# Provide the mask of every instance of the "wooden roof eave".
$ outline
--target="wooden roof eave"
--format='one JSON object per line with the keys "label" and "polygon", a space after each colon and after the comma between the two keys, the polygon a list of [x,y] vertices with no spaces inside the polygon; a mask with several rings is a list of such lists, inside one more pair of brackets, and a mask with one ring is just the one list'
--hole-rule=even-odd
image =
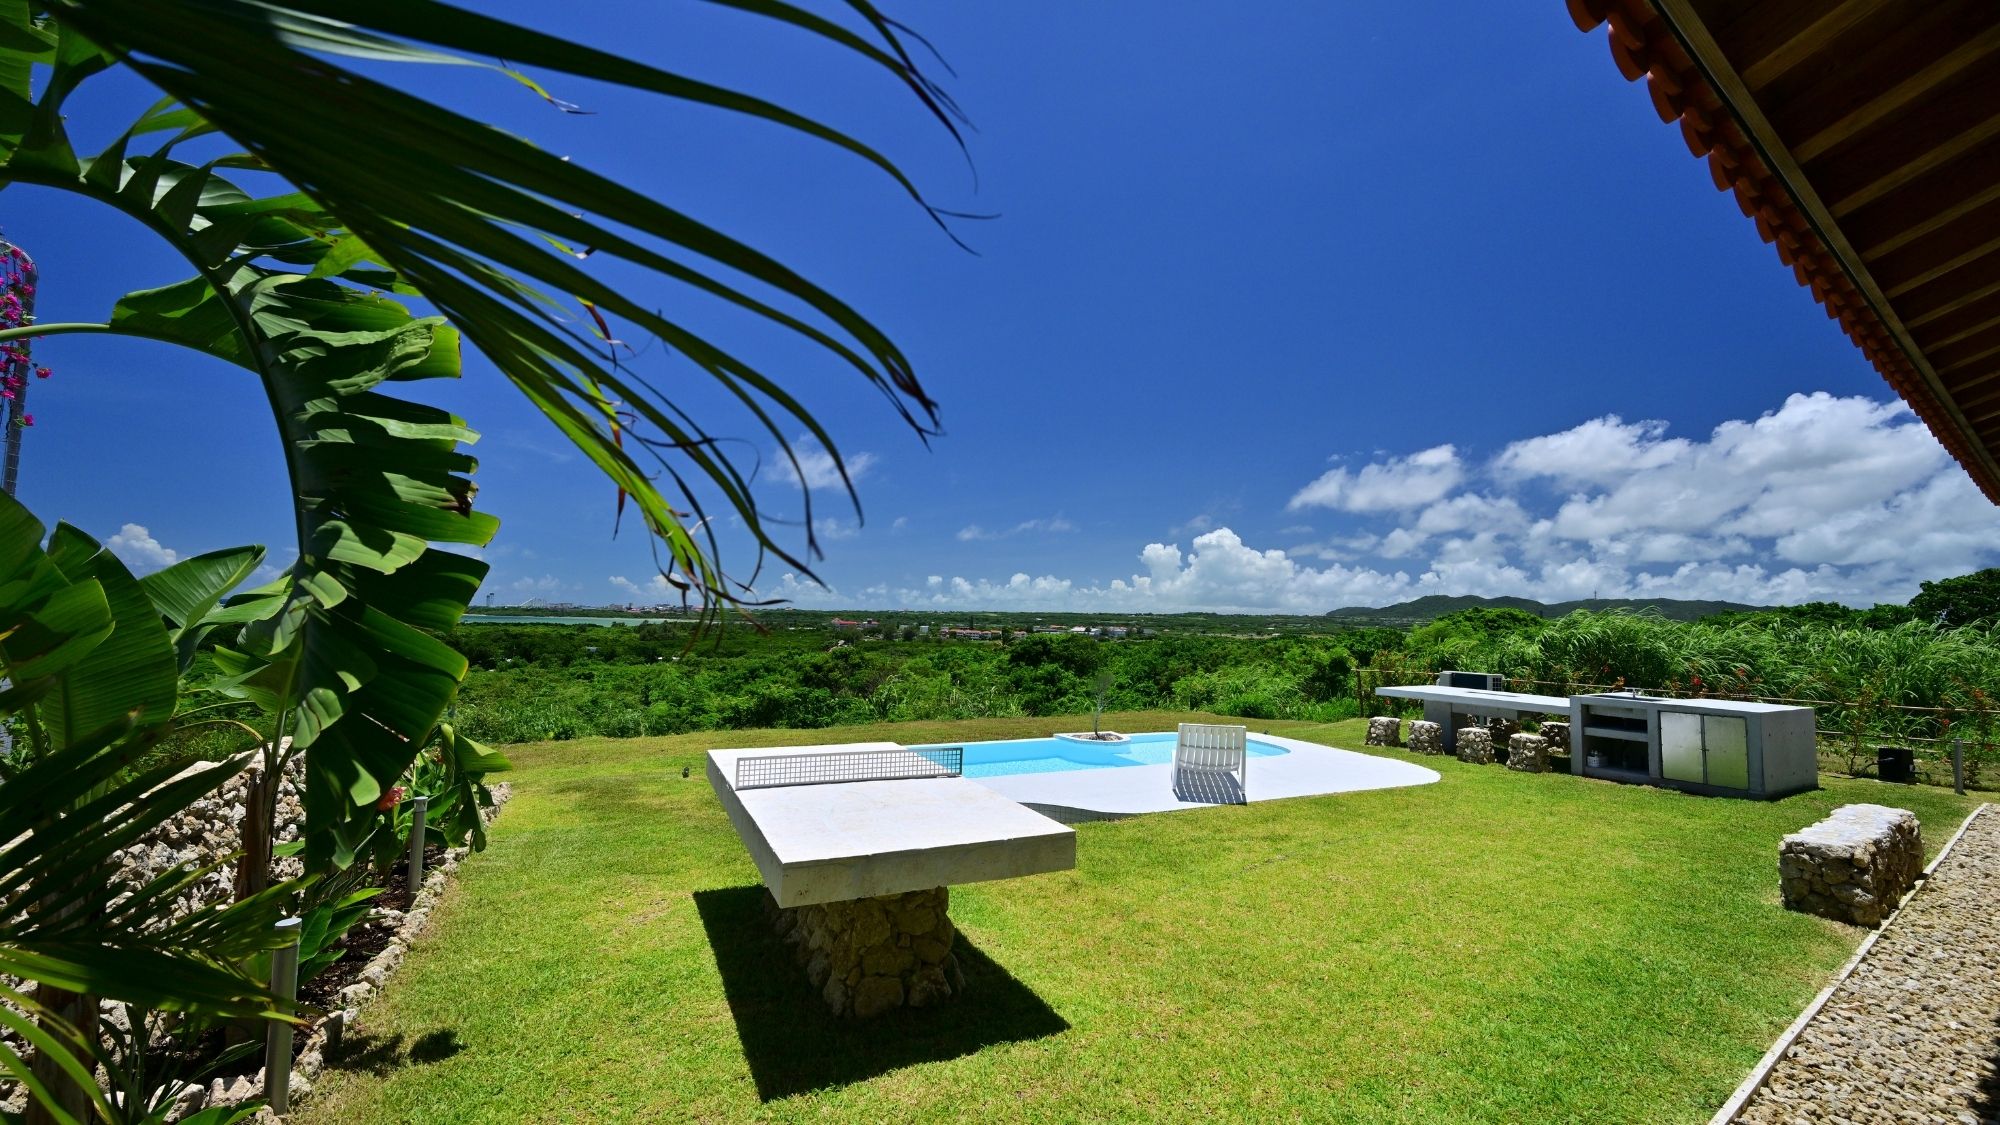
{"label": "wooden roof eave", "polygon": [[[1628,80],[1645,79],[1657,112],[1666,123],[1678,123],[1693,154],[1707,158],[1717,189],[1731,191],[1764,240],[1773,243],[1781,259],[1960,464],[1989,499],[2000,504],[2000,464],[1926,356],[1829,209],[1688,0],[1566,0],[1574,22],[1585,32],[1609,23],[1609,45],[1615,63]],[[1829,11],[1818,30],[1829,35],[1864,6],[1862,0],[1849,0]]]}

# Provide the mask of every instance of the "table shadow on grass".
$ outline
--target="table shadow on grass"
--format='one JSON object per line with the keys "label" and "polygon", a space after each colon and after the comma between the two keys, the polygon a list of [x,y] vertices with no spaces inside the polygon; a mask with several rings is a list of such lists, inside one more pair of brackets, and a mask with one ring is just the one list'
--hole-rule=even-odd
{"label": "table shadow on grass", "polygon": [[924,1009],[898,1009],[866,1022],[839,1019],[830,1014],[768,919],[765,888],[759,885],[694,892],[693,896],[708,937],[745,1056],[763,1102],[814,1090],[847,1085],[915,1064],[957,1058],[997,1044],[1036,1039],[1064,1032],[1071,1026],[1044,1001],[960,934],[953,947],[966,987],[946,1004]]}

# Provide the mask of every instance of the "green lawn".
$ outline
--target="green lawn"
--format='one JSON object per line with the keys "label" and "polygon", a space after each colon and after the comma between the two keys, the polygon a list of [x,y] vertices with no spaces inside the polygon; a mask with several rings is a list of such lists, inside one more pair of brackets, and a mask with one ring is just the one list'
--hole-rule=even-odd
{"label": "green lawn", "polygon": [[[1776,842],[1839,804],[1873,800],[1914,809],[1934,853],[1975,803],[1940,790],[1834,779],[1825,790],[1774,803],[1724,800],[1418,757],[1444,775],[1435,785],[1080,825],[1076,871],[952,889],[971,994],[961,1004],[850,1027],[831,1023],[762,919],[754,869],[706,785],[700,754],[715,746],[894,739],[907,743],[1025,736],[1076,727],[1078,720],[1025,719],[567,742],[513,748],[515,797],[410,956],[301,1117],[311,1122],[811,1119],[944,1122],[954,1120],[1703,1121],[1858,942],[1861,931],[1790,913],[1777,906]],[[1252,728],[1356,748],[1362,723],[1255,723]],[[1115,716],[1119,730],[1167,729],[1186,715]]]}

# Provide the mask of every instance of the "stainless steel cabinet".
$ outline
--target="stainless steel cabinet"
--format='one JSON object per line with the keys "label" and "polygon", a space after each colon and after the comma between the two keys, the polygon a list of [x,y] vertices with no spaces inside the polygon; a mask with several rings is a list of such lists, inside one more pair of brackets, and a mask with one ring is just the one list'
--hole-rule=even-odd
{"label": "stainless steel cabinet", "polygon": [[[1632,693],[1610,693],[1572,698],[1572,751],[1579,772],[1611,780],[1643,781],[1717,795],[1774,797],[1817,787],[1816,734],[1812,709],[1726,700],[1685,700],[1654,698]],[[1638,745],[1645,746],[1644,771],[1639,770]],[[1620,745],[1632,745],[1631,753],[1620,754]]]}

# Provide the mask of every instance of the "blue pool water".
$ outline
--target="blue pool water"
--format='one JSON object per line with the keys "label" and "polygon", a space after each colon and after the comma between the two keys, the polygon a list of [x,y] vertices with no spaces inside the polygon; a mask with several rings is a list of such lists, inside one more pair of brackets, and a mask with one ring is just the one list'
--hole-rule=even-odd
{"label": "blue pool water", "polygon": [[[963,773],[970,778],[1170,763],[1177,737],[1175,733],[1133,734],[1128,742],[1096,745],[1053,738],[964,743]],[[1247,741],[1249,756],[1262,757],[1281,755],[1289,752],[1251,736]],[[931,747],[911,746],[918,753]]]}

